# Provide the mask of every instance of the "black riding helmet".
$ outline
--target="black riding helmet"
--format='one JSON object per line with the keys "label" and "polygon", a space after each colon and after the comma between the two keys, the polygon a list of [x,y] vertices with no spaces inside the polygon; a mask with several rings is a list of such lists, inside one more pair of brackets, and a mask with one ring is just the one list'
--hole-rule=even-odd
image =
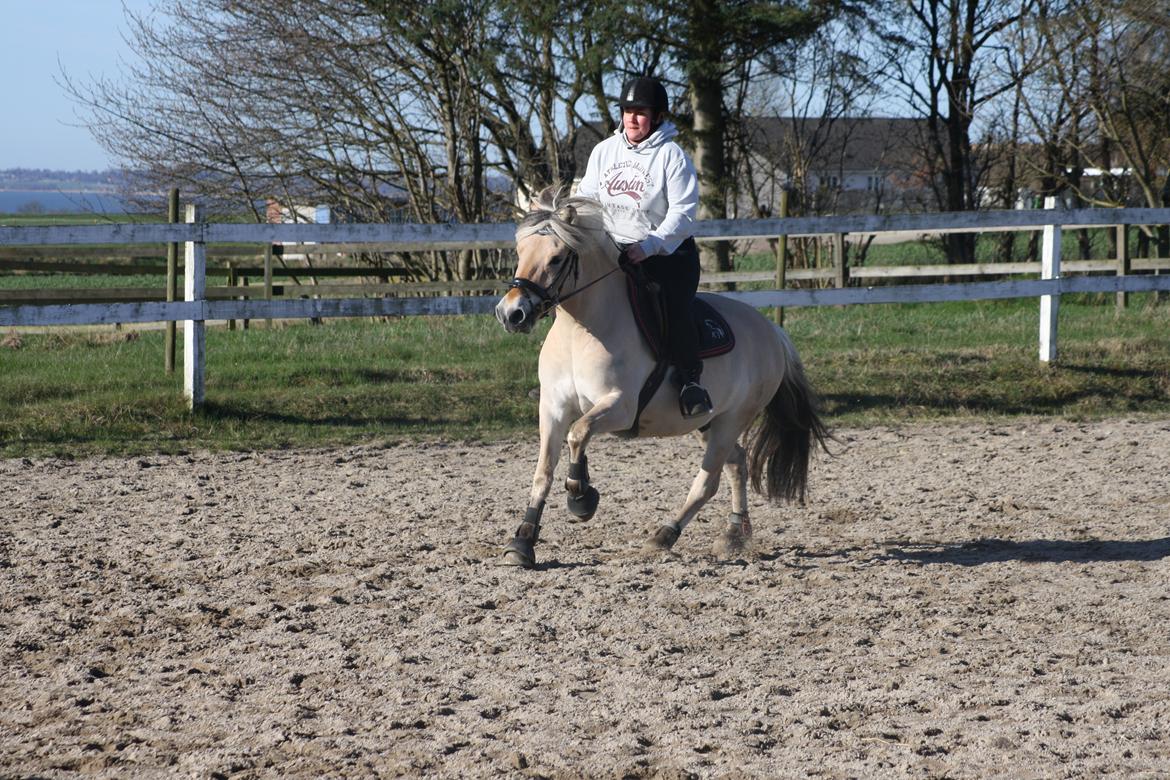
{"label": "black riding helmet", "polygon": [[620,108],[636,107],[649,108],[654,112],[655,118],[668,110],[668,100],[665,88],[660,81],[652,77],[636,77],[627,81],[623,86],[619,104]]}

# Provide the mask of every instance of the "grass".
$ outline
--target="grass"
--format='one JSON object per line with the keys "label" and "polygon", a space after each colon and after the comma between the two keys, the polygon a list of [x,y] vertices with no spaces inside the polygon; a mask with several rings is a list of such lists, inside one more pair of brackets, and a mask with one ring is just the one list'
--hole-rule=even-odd
{"label": "grass", "polygon": [[1151,296],[1133,300],[1129,309],[1119,313],[1111,305],[1087,296],[1068,296],[1061,303],[1058,364],[1050,366],[1038,361],[1038,306],[1034,300],[808,309],[789,309],[785,324],[806,358],[810,374],[823,394],[827,414],[836,424],[861,425],[982,416],[1053,415],[1074,419],[1130,414],[1167,414],[1170,403],[1170,307],[1153,305]]}
{"label": "grass", "polygon": [[[868,248],[865,261],[866,266],[920,265],[947,264],[944,244],[938,239],[889,244],[875,243]],[[1001,261],[1001,240],[1007,233],[982,233],[976,236],[975,262],[988,263]],[[735,268],[742,271],[775,270],[775,258],[771,252],[754,252],[736,257]],[[1087,229],[1091,258],[1101,259],[1110,256],[1108,234],[1112,229]],[[1080,231],[1066,230],[1062,232],[1062,257],[1066,260],[1082,260]],[[1026,260],[1030,236],[1029,232],[1016,232],[1012,248],[1012,260],[1019,261]],[[1138,231],[1136,227],[1131,229],[1130,246],[1136,247]],[[821,263],[828,265],[832,260],[826,250]],[[850,262],[855,263],[855,247],[849,249]]]}
{"label": "grass", "polygon": [[[482,439],[517,435],[536,437],[536,363],[544,327],[534,336],[509,336],[489,317],[410,318],[381,322],[343,321],[235,331],[208,329],[207,407],[192,414],[182,406],[180,375],[164,376],[162,332],[8,334],[0,344],[0,454],[5,456],[172,452],[196,449],[239,450],[397,442],[423,438]],[[1035,300],[917,305],[880,305],[787,310],[787,326],[823,399],[830,424],[848,426],[1022,415],[1052,415],[1074,419],[1170,413],[1170,306],[1152,304],[1152,296],[1135,296],[1130,308],[1118,314],[1110,303],[1070,297],[1061,304],[1060,364],[1046,367],[1037,360],[1037,305]]]}
{"label": "grass", "polygon": [[162,332],[8,336],[7,342],[21,341],[19,348],[0,348],[0,454],[177,451],[193,448],[240,449],[321,446],[419,436],[479,437],[509,433],[530,423],[533,404],[526,394],[535,386],[536,339],[503,339],[489,318],[418,318],[382,322],[334,322],[318,328],[306,324],[233,332],[217,328],[208,330],[207,404],[201,412],[187,413],[181,402],[181,376],[164,376]]}
{"label": "grass", "polygon": [[[192,414],[182,405],[180,376],[164,376],[162,331],[0,334],[0,456],[78,455],[329,446],[431,437],[470,439],[536,434],[536,363],[544,327],[533,337],[507,336],[489,317],[411,318],[383,322],[339,321],[237,331],[208,330],[207,406]],[[1170,413],[1170,305],[1154,305],[1152,295],[1134,295],[1130,309],[1117,313],[1109,296],[1066,296],[1062,301],[1058,366],[1038,362],[1036,300],[788,309],[786,325],[803,356],[831,424],[848,426],[1048,414],[1073,419]],[[1,289],[163,286],[162,276],[0,275]],[[868,265],[944,262],[938,241],[871,246]],[[739,270],[772,269],[774,260],[766,251],[736,259]],[[62,216],[2,217],[1,224],[61,224]],[[976,248],[980,260],[993,259],[998,237],[981,235]],[[1064,256],[1077,254],[1074,234],[1066,230]],[[1103,257],[1104,233],[1094,236]],[[1022,234],[1015,244],[1019,253],[1027,243]]]}
{"label": "grass", "polygon": [[115,214],[93,213],[59,214],[24,214],[0,213],[0,227],[78,225],[98,225],[128,223],[152,223],[165,221],[162,217],[148,214]]}
{"label": "grass", "polygon": [[0,290],[32,290],[41,289],[62,290],[85,289],[152,288],[166,290],[165,266],[161,274],[129,274],[123,275],[101,274],[68,274],[28,273],[0,275]]}

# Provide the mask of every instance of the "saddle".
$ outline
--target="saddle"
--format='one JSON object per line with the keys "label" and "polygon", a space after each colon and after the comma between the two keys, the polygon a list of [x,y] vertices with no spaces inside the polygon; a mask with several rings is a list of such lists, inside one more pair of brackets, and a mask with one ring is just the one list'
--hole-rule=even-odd
{"label": "saddle", "polygon": [[[637,435],[641,414],[665,379],[670,366],[667,332],[671,324],[666,320],[663,293],[659,285],[650,280],[639,265],[623,264],[627,283],[627,294],[635,321],[642,336],[655,358],[656,364],[640,391],[636,416],[631,428],[618,432],[619,436],[633,437]],[[735,345],[735,336],[727,320],[702,297],[696,296],[692,302],[691,313],[698,335],[699,343],[698,358],[705,359],[731,352]]]}

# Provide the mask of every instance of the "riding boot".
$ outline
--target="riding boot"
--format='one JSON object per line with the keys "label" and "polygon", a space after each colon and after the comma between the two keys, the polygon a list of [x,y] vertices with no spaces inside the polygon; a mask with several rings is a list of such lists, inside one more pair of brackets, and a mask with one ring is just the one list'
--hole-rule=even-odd
{"label": "riding boot", "polygon": [[713,412],[713,404],[707,391],[699,382],[702,370],[702,364],[700,363],[695,367],[679,370],[682,381],[679,399],[681,415],[685,418],[690,418],[709,415]]}

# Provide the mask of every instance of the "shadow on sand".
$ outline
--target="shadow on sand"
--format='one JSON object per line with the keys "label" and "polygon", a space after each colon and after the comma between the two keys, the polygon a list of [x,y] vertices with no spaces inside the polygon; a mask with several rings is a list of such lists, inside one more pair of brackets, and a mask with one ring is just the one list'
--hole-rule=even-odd
{"label": "shadow on sand", "polygon": [[1170,557],[1170,537],[1148,540],[1087,540],[1079,541],[1045,540],[1014,541],[991,538],[956,545],[918,544],[888,547],[885,555],[879,558],[928,564],[944,564],[973,566],[1011,561],[1038,562],[1075,562],[1079,563],[1125,561],[1153,561]]}

